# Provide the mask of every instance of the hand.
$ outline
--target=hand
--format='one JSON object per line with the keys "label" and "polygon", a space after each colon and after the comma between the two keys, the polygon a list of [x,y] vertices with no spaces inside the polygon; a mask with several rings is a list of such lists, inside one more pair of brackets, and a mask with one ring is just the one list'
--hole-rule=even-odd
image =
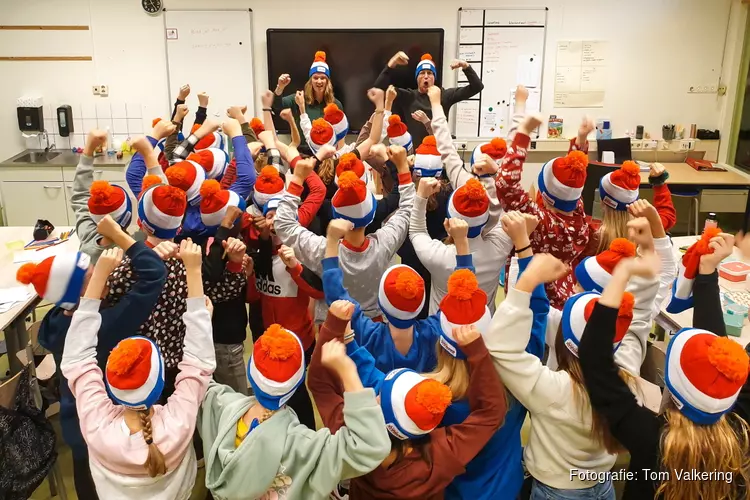
{"label": "hand", "polygon": [[517,131],[525,135],[529,135],[537,128],[542,124],[543,116],[538,113],[534,113],[526,116],[519,126]]}
{"label": "hand", "polygon": [[176,132],[176,127],[170,120],[166,120],[162,119],[153,127],[152,136],[154,138],[158,141],[171,135]]}
{"label": "hand", "polygon": [[467,239],[468,235],[469,225],[465,220],[455,217],[445,220],[444,225],[447,233],[452,237],[454,241],[459,240]]}
{"label": "hand", "polygon": [[516,103],[521,102],[525,103],[528,99],[529,95],[529,92],[527,88],[523,85],[518,85],[516,89],[515,96]]}
{"label": "hand", "polygon": [[280,75],[278,79],[277,88],[278,90],[283,91],[291,82],[291,78],[289,74],[283,73],[285,74]]}
{"label": "hand", "polygon": [[228,135],[233,138],[242,135],[242,131],[241,126],[238,120],[230,118],[224,121],[222,125],[223,131]]}
{"label": "hand", "polygon": [[123,250],[120,248],[111,248],[103,251],[98,260],[95,266],[95,271],[100,272],[105,276],[109,276],[120,264],[123,258]]}
{"label": "hand", "polygon": [[201,138],[202,138],[218,130],[221,124],[217,121],[212,119],[207,119],[194,134]]}
{"label": "hand", "polygon": [[261,215],[253,217],[253,222],[257,230],[261,233],[261,237],[264,239],[268,239],[270,236],[271,225],[268,219]]}
{"label": "hand", "polygon": [[454,327],[452,331],[453,336],[460,347],[466,346],[482,336],[481,335],[474,325],[463,325],[458,327]]}
{"label": "hand", "polygon": [[[97,149],[105,144],[107,139],[107,135],[106,131],[96,129],[92,129],[88,134],[85,145],[86,147],[86,155],[92,157]],[[144,137],[144,140],[148,141]]]}
{"label": "hand", "polygon": [[222,245],[226,252],[228,258],[230,262],[237,263],[243,263],[243,258],[246,253],[246,246],[241,240],[236,238],[230,237],[222,242]]}
{"label": "hand", "polygon": [[279,116],[285,121],[289,123],[293,123],[294,121],[293,113],[292,113],[291,109],[287,108],[284,108],[279,114]]}
{"label": "hand", "polygon": [[341,341],[334,339],[323,345],[321,353],[321,364],[330,370],[339,374],[354,370],[356,373],[356,365],[347,354],[345,345]]}
{"label": "hand", "polygon": [[235,222],[242,214],[242,210],[238,207],[233,205],[228,207],[224,216],[221,223],[221,226],[230,229],[234,227]]}
{"label": "hand", "polygon": [[261,101],[264,108],[271,108],[273,104],[274,98],[274,93],[269,90],[265,90],[261,95]]}
{"label": "hand", "polygon": [[190,93],[190,86],[191,85],[187,84],[180,87],[178,95],[178,99],[184,102],[189,95]]}
{"label": "hand", "polygon": [[535,254],[525,270],[521,275],[515,288],[530,292],[537,286],[541,284],[554,282],[570,273],[570,267],[555,257],[549,254],[542,253],[540,254]]}
{"label": "hand", "polygon": [[278,253],[282,261],[287,268],[292,269],[296,268],[299,263],[292,248],[285,245],[282,245],[279,249]]}
{"label": "hand", "polygon": [[304,92],[302,91],[297,91],[295,94],[295,101],[299,108],[301,114],[304,114],[305,110],[305,101]]}
{"label": "hand", "polygon": [[451,70],[461,69],[465,69],[469,67],[469,63],[466,63],[468,62],[461,60],[455,59],[451,62],[450,66]]}
{"label": "hand", "polygon": [[655,162],[656,163],[651,163],[649,166],[649,177],[658,177],[662,175],[665,171],[667,169],[661,163]]}
{"label": "hand", "polygon": [[429,99],[432,106],[437,105],[441,103],[441,89],[437,85],[433,85],[428,88],[427,93]]}
{"label": "hand", "polygon": [[397,66],[407,65],[409,61],[409,58],[405,52],[399,51],[393,56],[391,58],[388,63],[388,68],[394,68]]}
{"label": "hand", "polygon": [[382,109],[384,102],[384,97],[385,93],[382,89],[376,88],[370,88],[367,92],[367,96],[370,101],[375,105],[376,109]]}
{"label": "hand", "polygon": [[329,310],[332,314],[338,318],[343,320],[350,321],[353,315],[355,308],[354,304],[346,300],[336,300],[330,305]]}
{"label": "hand", "polygon": [[270,130],[265,130],[258,135],[259,139],[263,145],[269,148],[271,147],[275,147],[274,133]]}
{"label": "hand", "polygon": [[246,254],[243,257],[243,267],[245,270],[246,277],[249,279],[253,276],[254,272],[254,263],[253,258]]}
{"label": "hand", "polygon": [[308,159],[299,160],[296,165],[293,172],[294,176],[299,178],[302,182],[313,172],[315,163],[314,158],[306,158]]}
{"label": "hand", "polygon": [[321,162],[333,157],[336,152],[336,147],[331,145],[327,144],[322,146],[321,146],[317,153],[316,152],[316,156]]}
{"label": "hand", "polygon": [[232,106],[227,109],[227,116],[240,122],[244,117],[243,106]]}
{"label": "hand", "polygon": [[192,242],[192,238],[188,238],[181,241],[178,255],[188,271],[193,270],[200,270],[202,263],[202,252],[200,246]]}
{"label": "hand", "polygon": [[527,234],[530,236],[534,231],[538,225],[539,219],[535,216],[531,214],[526,213],[522,213],[523,218],[525,219]]}
{"label": "hand", "polygon": [[627,223],[628,235],[628,239],[629,239],[642,249],[653,250],[654,243],[650,223],[645,217],[639,217],[632,220]]}
{"label": "hand", "polygon": [[209,100],[209,96],[206,92],[202,92],[198,94],[199,107],[207,108]]}
{"label": "hand", "polygon": [[123,231],[120,225],[107,213],[97,224],[97,232],[104,237],[113,242],[117,235]]}
{"label": "hand", "polygon": [[422,198],[427,199],[434,194],[438,193],[441,188],[441,181],[433,177],[420,177],[417,191],[417,195]]}
{"label": "hand", "polygon": [[395,87],[393,85],[389,85],[389,86],[386,91],[386,103],[388,104],[392,104],[395,100],[397,96],[397,92]]}
{"label": "hand", "polygon": [[347,233],[353,229],[353,223],[347,219],[339,218],[331,220],[328,226],[327,231],[327,237],[331,239],[338,240],[342,239]]}
{"label": "hand", "polygon": [[593,120],[590,116],[586,115],[583,119],[578,131],[578,137],[585,138],[590,133],[594,130],[595,126]]}
{"label": "hand", "polygon": [[407,153],[406,149],[401,146],[395,145],[390,145],[387,149],[388,159],[392,161],[396,166],[399,174],[409,172],[409,167],[407,159]]}
{"label": "hand", "polygon": [[208,296],[205,296],[205,301],[206,309],[208,310],[210,317],[213,317],[214,309],[213,303],[212,302]]}
{"label": "hand", "polygon": [[163,241],[154,247],[153,250],[163,261],[167,261],[171,258],[176,258],[178,253],[179,247],[177,244],[171,241]]}
{"label": "hand", "polygon": [[653,278],[659,273],[660,267],[660,261],[658,256],[654,251],[650,250],[641,253],[640,257],[622,259],[615,269],[614,273],[622,273],[628,277],[635,276],[646,278]]}
{"label": "hand", "polygon": [[424,124],[429,123],[430,119],[427,115],[427,114],[420,110],[417,110],[411,114],[411,117],[415,120],[419,122]]}
{"label": "hand", "polygon": [[522,213],[515,211],[511,211],[505,213],[501,218],[501,224],[503,229],[513,242],[516,249],[520,249],[529,245],[529,235],[527,231],[527,222]]}
{"label": "hand", "polygon": [[734,236],[726,233],[721,233],[709,241],[709,248],[713,249],[713,253],[701,256],[699,270],[700,274],[712,274],[722,261],[723,260],[733,254]]}
{"label": "hand", "polygon": [[492,158],[486,154],[480,154],[478,160],[474,163],[473,167],[473,171],[475,175],[481,176],[488,175],[495,175],[499,169],[498,163]]}
{"label": "hand", "polygon": [[659,214],[655,207],[645,199],[639,199],[627,207],[630,214],[636,218],[645,218],[650,225],[651,232],[654,237],[662,237],[666,236]]}

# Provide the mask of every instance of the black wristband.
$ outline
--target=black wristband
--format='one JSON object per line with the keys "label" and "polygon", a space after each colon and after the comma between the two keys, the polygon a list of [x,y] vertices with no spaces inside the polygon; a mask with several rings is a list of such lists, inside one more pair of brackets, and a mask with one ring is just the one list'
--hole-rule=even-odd
{"label": "black wristband", "polygon": [[516,252],[517,255],[524,252],[525,251],[531,248],[533,246],[530,244],[520,249],[517,249]]}
{"label": "black wristband", "polygon": [[263,113],[264,112],[268,111],[266,112],[271,112],[273,115],[273,109],[271,108],[262,108]]}

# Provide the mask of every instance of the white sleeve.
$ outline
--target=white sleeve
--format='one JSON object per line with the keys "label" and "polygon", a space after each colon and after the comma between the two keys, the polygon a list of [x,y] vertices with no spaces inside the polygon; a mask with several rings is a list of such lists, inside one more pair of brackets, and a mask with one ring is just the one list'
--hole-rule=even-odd
{"label": "white sleeve", "polygon": [[548,354],[546,366],[550,369],[556,371],[558,367],[556,355],[556,350],[555,343],[557,334],[562,317],[562,311],[550,306],[547,319],[545,338],[546,336],[546,343],[548,347]]}
{"label": "white sleeve", "polygon": [[296,215],[300,201],[299,197],[287,192],[279,203],[274,224],[274,228],[282,243],[293,248],[298,259],[301,263],[317,274],[322,274],[322,261],[325,255],[326,237],[317,235],[300,225]]}
{"label": "white sleeve", "polygon": [[668,237],[654,239],[654,248],[660,259],[661,267],[659,277],[659,286],[652,308],[652,317],[654,318],[660,313],[662,305],[669,294],[672,284],[676,278],[677,272],[677,266],[673,252],[672,243]]}
{"label": "white sleeve", "polygon": [[303,135],[308,145],[312,150],[312,145],[310,135],[312,128],[312,124],[308,114],[305,113],[300,115],[300,126],[302,130]]}
{"label": "white sleeve", "polygon": [[455,247],[446,245],[439,241],[431,238],[427,230],[426,223],[426,206],[428,200],[416,195],[411,215],[409,225],[409,238],[419,259],[428,271],[432,273],[437,270],[447,272],[451,269],[455,268],[456,262],[455,260],[456,256]]}

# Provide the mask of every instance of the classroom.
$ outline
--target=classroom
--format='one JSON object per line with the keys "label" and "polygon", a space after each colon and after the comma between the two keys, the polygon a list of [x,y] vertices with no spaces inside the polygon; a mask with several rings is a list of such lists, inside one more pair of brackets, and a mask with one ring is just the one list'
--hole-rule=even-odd
{"label": "classroom", "polygon": [[0,332],[0,498],[19,499],[510,499],[750,499],[750,237],[750,0],[582,0],[357,2],[338,0],[260,2],[253,0],[26,0],[0,8]]}

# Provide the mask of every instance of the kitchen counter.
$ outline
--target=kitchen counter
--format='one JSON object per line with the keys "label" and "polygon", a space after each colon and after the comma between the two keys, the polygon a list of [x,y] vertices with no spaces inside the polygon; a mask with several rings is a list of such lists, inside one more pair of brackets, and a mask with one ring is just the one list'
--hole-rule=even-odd
{"label": "kitchen counter", "polygon": [[[78,164],[80,155],[67,150],[54,150],[50,153],[62,153],[49,161],[41,162],[24,161],[16,162],[15,160],[29,154],[34,153],[40,156],[44,156],[45,152],[38,150],[26,150],[6,160],[0,162],[0,167],[21,167],[25,168],[34,167],[66,167],[70,166],[74,167]],[[114,167],[119,166],[123,167],[127,166],[131,158],[131,155],[125,155],[122,159],[118,159],[115,155],[110,156],[106,155],[101,155],[94,158],[94,166],[107,166]]]}

